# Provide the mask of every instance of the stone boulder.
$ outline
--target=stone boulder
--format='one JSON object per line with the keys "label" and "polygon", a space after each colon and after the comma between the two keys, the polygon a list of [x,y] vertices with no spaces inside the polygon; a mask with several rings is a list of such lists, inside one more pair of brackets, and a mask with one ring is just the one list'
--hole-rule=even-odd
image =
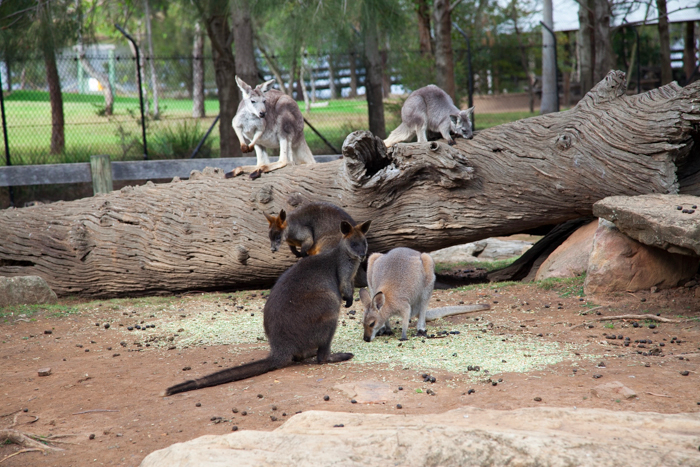
{"label": "stone boulder", "polygon": [[621,232],[634,239],[644,244],[667,250],[672,253],[687,255],[700,256],[700,197],[687,195],[673,195],[651,194],[636,196],[619,196],[609,197],[595,203],[593,207],[593,214],[614,223]]}
{"label": "stone boulder", "polygon": [[446,248],[429,253],[436,263],[447,263],[470,262],[491,261],[507,259],[519,256],[532,247],[532,242],[517,239],[495,238],[489,238],[475,242]]}
{"label": "stone boulder", "polygon": [[308,467],[338,465],[363,467],[409,466],[467,466],[500,465],[519,466],[594,466],[599,467],[629,465],[700,466],[700,413],[684,414],[641,413],[592,409],[538,407],[504,411],[466,407],[439,414],[419,415],[389,415],[311,411],[296,415],[272,432],[240,431],[225,435],[205,436],[151,453],[141,462],[141,467],[210,467],[227,465],[264,467],[269,466],[301,466]]}
{"label": "stone boulder", "polygon": [[597,220],[579,228],[551,253],[538,269],[534,280],[541,280],[549,278],[568,278],[580,276],[587,272],[589,258],[592,248],[594,235],[598,226]]}
{"label": "stone boulder", "polygon": [[610,222],[600,219],[594,238],[583,291],[587,294],[626,291],[648,290],[652,287],[669,288],[684,284],[695,275],[700,264],[700,258],[671,253],[662,249],[645,245],[623,234]]}
{"label": "stone boulder", "polygon": [[51,289],[44,279],[38,276],[17,276],[15,277],[0,277],[0,307],[24,304],[32,304],[55,303],[57,299],[56,295]]}

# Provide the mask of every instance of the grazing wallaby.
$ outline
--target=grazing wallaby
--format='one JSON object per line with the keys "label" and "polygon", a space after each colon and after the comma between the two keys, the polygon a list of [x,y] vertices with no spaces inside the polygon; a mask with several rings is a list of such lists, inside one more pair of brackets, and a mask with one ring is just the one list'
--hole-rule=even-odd
{"label": "grazing wallaby", "polygon": [[342,300],[348,308],[353,302],[353,279],[367,250],[366,234],[372,221],[367,221],[355,227],[345,221],[338,224],[343,238],[333,249],[317,255],[301,259],[281,276],[271,290],[264,308],[264,329],[270,345],[270,353],[267,358],[220,371],[198,379],[184,382],[166,389],[165,396],[245,379],[290,365],[294,361],[299,361],[316,355],[317,363],[340,362],[354,357],[351,353],[331,353],[331,343],[336,329]]}
{"label": "grazing wallaby", "polygon": [[272,252],[276,252],[282,242],[287,243],[295,256],[300,257],[313,255],[333,247],[341,240],[342,236],[337,227],[341,221],[346,221],[354,226],[355,222],[349,214],[339,207],[333,204],[324,202],[309,202],[295,209],[288,214],[283,208],[277,216],[265,214],[269,224],[269,234]]}
{"label": "grazing wallaby", "polygon": [[[233,172],[227,174],[227,179],[235,176],[252,169],[251,178],[256,178],[264,173],[281,168],[288,164],[313,164],[315,160],[304,138],[304,120],[296,101],[282,92],[269,88],[274,81],[273,79],[252,88],[237,76],[235,78],[243,97],[232,122],[234,130],[241,143],[241,150],[245,153],[255,150],[258,165],[237,167]],[[267,148],[281,148],[278,162],[270,164]]]}
{"label": "grazing wallaby", "polygon": [[471,117],[475,107],[464,110],[458,109],[453,103],[452,99],[445,91],[434,85],[429,85],[412,92],[403,104],[401,111],[402,122],[389,136],[384,142],[387,147],[409,139],[415,134],[418,142],[427,142],[427,131],[438,132],[452,145],[456,144],[450,133],[469,139],[473,136],[472,132]]}
{"label": "grazing wallaby", "polygon": [[417,335],[426,336],[426,320],[432,320],[451,315],[489,309],[489,305],[452,306],[426,310],[435,283],[434,262],[429,254],[402,247],[391,250],[386,254],[375,253],[370,256],[367,275],[370,292],[365,289],[360,289],[360,298],[365,309],[363,320],[365,342],[371,342],[377,335],[392,334],[389,322],[390,317],[396,315],[402,316],[402,340],[406,340],[409,320],[418,315]]}

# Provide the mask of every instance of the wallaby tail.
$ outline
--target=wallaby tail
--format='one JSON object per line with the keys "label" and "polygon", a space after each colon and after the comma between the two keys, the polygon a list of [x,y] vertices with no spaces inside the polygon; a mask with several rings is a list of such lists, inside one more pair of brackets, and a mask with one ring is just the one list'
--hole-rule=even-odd
{"label": "wallaby tail", "polygon": [[272,358],[269,357],[265,359],[222,370],[203,377],[198,379],[186,381],[177,385],[170,387],[165,391],[164,396],[168,396],[179,393],[222,384],[249,378],[260,375],[279,368],[279,366],[273,362]]}
{"label": "wallaby tail", "polygon": [[464,305],[443,307],[426,310],[426,321],[432,321],[447,316],[482,311],[490,309],[490,305],[486,304],[477,304],[473,305]]}
{"label": "wallaby tail", "polygon": [[390,147],[399,142],[405,141],[411,138],[414,134],[412,130],[404,123],[401,123],[395,130],[394,129],[384,142],[387,147]]}

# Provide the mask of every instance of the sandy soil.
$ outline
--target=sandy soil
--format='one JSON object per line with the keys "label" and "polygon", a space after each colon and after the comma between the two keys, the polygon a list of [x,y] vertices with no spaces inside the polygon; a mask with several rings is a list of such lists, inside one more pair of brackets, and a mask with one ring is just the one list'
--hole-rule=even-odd
{"label": "sandy soil", "polygon": [[[362,413],[439,413],[464,405],[503,410],[541,405],[668,413],[700,412],[700,290],[696,288],[594,297],[584,297],[580,280],[539,284],[487,284],[434,292],[431,307],[473,302],[490,303],[491,311],[451,317],[428,326],[433,339],[412,338],[399,348],[398,336],[382,338],[366,345],[361,339],[359,302],[342,312],[342,331],[355,340],[334,342],[336,352],[349,350],[338,345],[357,346],[356,361],[326,365],[303,363],[247,380],[164,398],[159,395],[167,386],[266,355],[259,321],[265,294],[260,291],[90,302],[67,300],[33,314],[15,310],[0,310],[0,426],[65,442],[53,444],[65,450],[50,453],[22,452],[2,462],[3,466],[58,466],[107,465],[136,466],[149,452],[206,434],[224,434],[236,429],[273,430],[298,411],[323,410]],[[341,389],[368,381],[386,383],[391,390],[369,397]],[[241,323],[230,335],[218,336],[219,328],[208,333],[202,322],[223,323],[234,314]],[[592,389],[615,380],[636,393],[635,397]],[[0,445],[0,460],[21,451],[17,444]],[[650,319],[595,321],[625,314],[646,314]],[[651,320],[656,316],[677,321],[671,324]],[[127,330],[136,325],[155,324],[154,328]],[[38,369],[51,368],[50,376],[38,376]],[[467,362],[480,371],[467,371]],[[436,378],[425,382],[424,373]]]}

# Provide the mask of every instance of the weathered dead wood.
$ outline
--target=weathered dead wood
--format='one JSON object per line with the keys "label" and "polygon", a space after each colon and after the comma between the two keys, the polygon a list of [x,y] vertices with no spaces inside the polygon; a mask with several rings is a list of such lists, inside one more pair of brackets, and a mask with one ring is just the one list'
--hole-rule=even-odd
{"label": "weathered dead wood", "polygon": [[[287,250],[271,254],[263,211],[274,213],[286,207],[289,197],[332,202],[344,208],[358,221],[374,219],[368,238],[371,251],[386,251],[399,245],[427,251],[493,236],[510,234],[590,215],[593,203],[607,196],[699,190],[697,182],[700,166],[694,142],[700,117],[700,82],[681,88],[674,84],[637,96],[625,96],[624,72],[612,72],[571,111],[532,118],[481,131],[471,140],[459,140],[453,148],[442,142],[400,144],[387,151],[380,140],[367,132],[354,132],[344,141],[344,160],[310,166],[289,167],[253,180],[244,177],[226,181],[221,171],[209,170],[178,183],[130,187],[102,196],[0,212],[0,275],[40,275],[60,295],[115,296],[179,291],[268,286],[296,260]],[[680,186],[676,175],[684,173]]]}

